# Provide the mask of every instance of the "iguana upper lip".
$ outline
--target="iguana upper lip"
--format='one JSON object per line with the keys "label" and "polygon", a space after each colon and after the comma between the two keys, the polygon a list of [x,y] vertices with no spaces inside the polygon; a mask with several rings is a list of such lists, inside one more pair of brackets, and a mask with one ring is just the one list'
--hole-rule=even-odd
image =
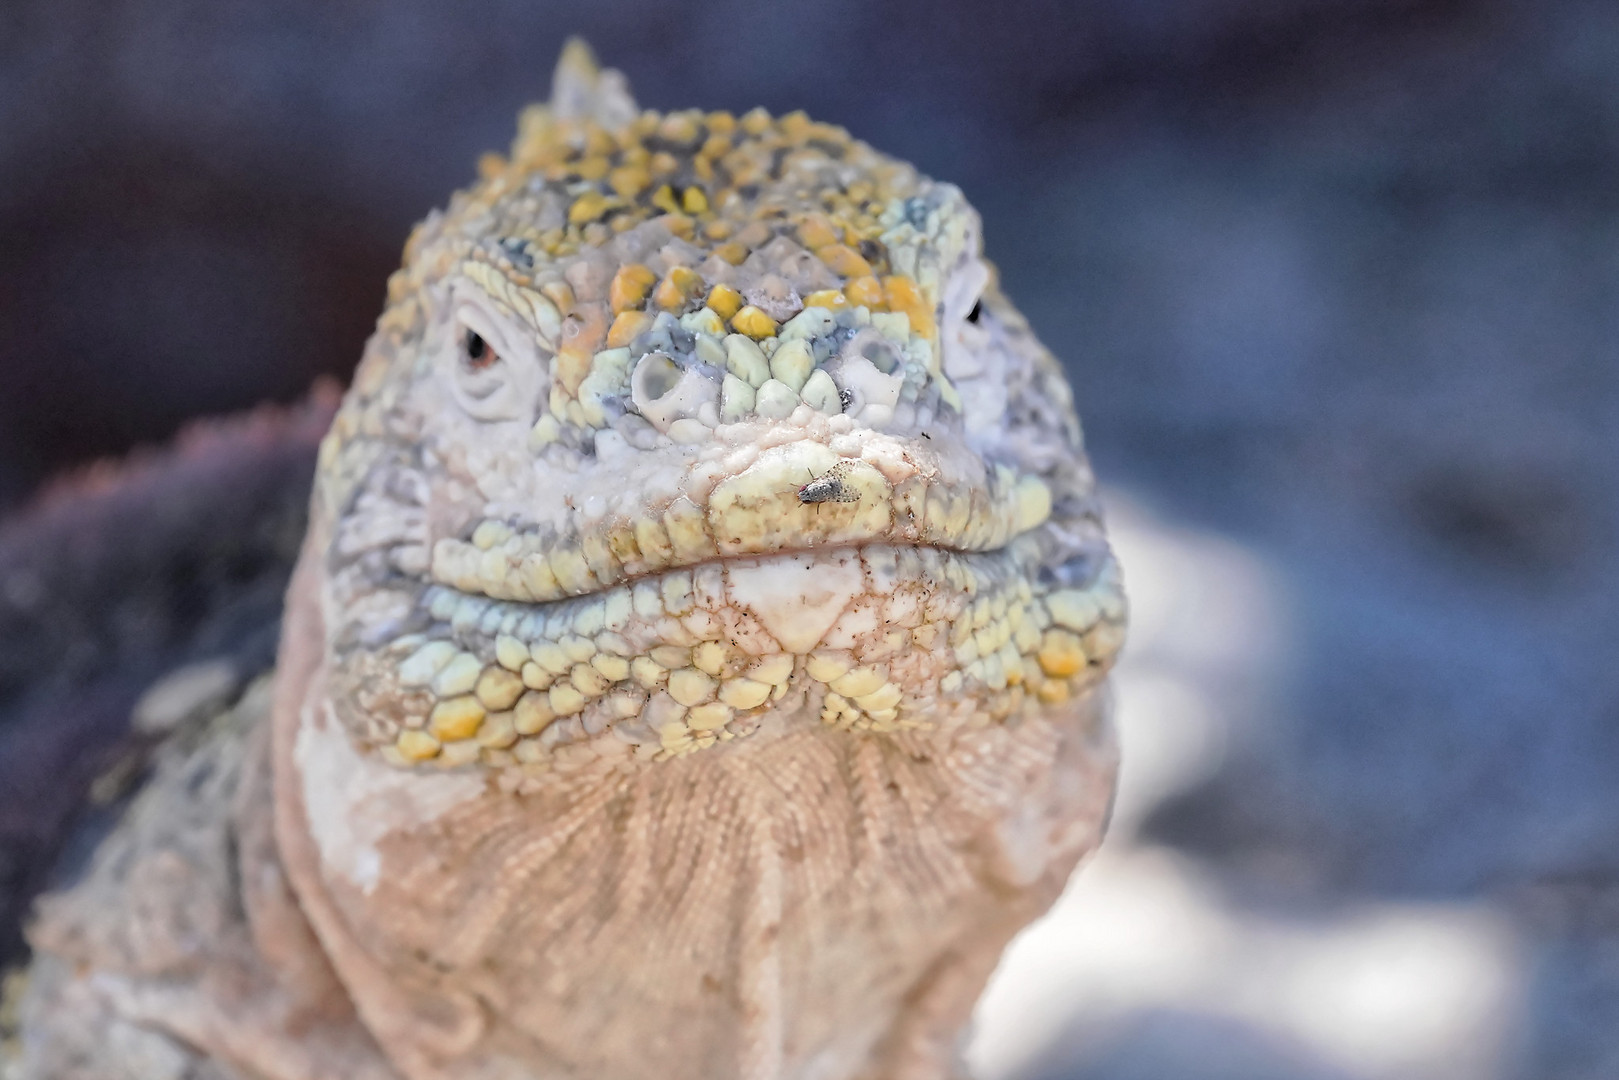
{"label": "iguana upper lip", "polygon": [[649,582],[656,583],[678,574],[691,574],[707,566],[724,567],[805,558],[822,558],[834,553],[857,552],[869,547],[901,547],[963,556],[992,555],[997,552],[970,552],[932,544],[894,544],[879,539],[848,543],[784,548],[768,551],[721,555],[679,563],[624,576],[610,582],[598,583],[592,588],[545,600],[526,600],[494,595],[482,589],[468,590],[453,584],[429,579],[428,587],[446,590],[455,594],[542,610],[558,605],[598,597],[618,589],[630,589]]}
{"label": "iguana upper lip", "polygon": [[1051,492],[1041,477],[999,471],[992,482],[947,484],[918,475],[891,485],[875,468],[857,461],[837,478],[837,499],[802,499],[804,471],[778,468],[762,478],[745,473],[715,485],[699,502],[683,496],[638,519],[603,517],[576,535],[558,538],[554,531],[523,530],[499,521],[481,521],[467,539],[443,538],[433,546],[429,580],[461,591],[500,600],[542,602],[587,595],[647,577],[716,560],[784,555],[874,543],[962,552],[991,552],[1050,518]]}

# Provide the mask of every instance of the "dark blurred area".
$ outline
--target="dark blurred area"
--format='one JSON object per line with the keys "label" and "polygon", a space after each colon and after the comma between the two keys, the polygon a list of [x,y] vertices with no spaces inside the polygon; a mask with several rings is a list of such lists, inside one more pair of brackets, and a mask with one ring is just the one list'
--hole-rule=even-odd
{"label": "dark blurred area", "polygon": [[[544,95],[564,36],[582,33],[651,108],[804,109],[963,188],[979,209],[1005,287],[1071,371],[1097,472],[1166,527],[1218,534],[1265,566],[1288,609],[1272,687],[1229,729],[1218,767],[1152,809],[1139,839],[1212,869],[1231,905],[1330,912],[1354,903],[1487,904],[1514,942],[1513,1033],[1485,1072],[1435,1059],[1321,1058],[1306,1041],[1279,1048],[1231,1018],[1145,1010],[1101,1041],[1052,1051],[1017,1075],[1056,1077],[1619,1077],[1619,272],[1619,7],[1580,0],[1174,0],[710,3],[290,2],[11,0],[0,12],[0,508],[19,513],[45,479],[67,467],[168,438],[189,418],[299,399],[319,373],[345,378],[357,358],[410,225],[469,179],[478,153],[508,144],[519,106]],[[0,685],[0,731],[43,723],[37,686]],[[163,639],[164,657],[218,649],[222,623],[198,616]],[[230,581],[260,609],[278,570],[249,558]],[[155,654],[130,667],[118,709],[160,663]],[[1,563],[47,533],[0,535]],[[0,854],[0,880],[38,876]]]}

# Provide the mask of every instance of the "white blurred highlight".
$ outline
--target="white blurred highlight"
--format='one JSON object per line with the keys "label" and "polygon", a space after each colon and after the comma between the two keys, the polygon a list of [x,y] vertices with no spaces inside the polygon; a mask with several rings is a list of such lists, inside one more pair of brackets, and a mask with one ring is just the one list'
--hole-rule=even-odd
{"label": "white blurred highlight", "polygon": [[1229,896],[1215,869],[1161,847],[1138,845],[1138,826],[1157,804],[1209,777],[1241,738],[1252,735],[1287,664],[1286,590],[1260,558],[1220,537],[1164,527],[1128,501],[1112,498],[1108,510],[1132,605],[1131,635],[1117,675],[1124,766],[1115,823],[1102,853],[1082,870],[1051,912],[1013,942],[978,1009],[968,1060],[978,1080],[1016,1080],[1036,1068],[1077,1070],[1134,1021],[1151,1014],[1199,1016],[1234,1024],[1293,1058],[1356,1080],[1488,1080],[1508,1072],[1518,1027],[1523,957],[1506,920],[1479,904],[1363,903],[1329,906],[1304,900],[1253,909]]}

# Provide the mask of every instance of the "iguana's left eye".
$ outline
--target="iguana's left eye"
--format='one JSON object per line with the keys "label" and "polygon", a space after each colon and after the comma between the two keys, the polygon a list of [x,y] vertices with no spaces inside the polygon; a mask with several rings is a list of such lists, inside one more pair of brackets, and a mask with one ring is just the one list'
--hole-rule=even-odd
{"label": "iguana's left eye", "polygon": [[498,354],[476,330],[466,329],[462,343],[463,363],[470,369],[479,371],[488,369],[499,363],[500,359]]}

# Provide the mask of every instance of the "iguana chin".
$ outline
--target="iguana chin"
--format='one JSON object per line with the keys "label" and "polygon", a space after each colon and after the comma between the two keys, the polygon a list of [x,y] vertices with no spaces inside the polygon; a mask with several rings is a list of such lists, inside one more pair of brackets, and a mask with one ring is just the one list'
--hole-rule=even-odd
{"label": "iguana chin", "polygon": [[277,673],[165,761],[81,882],[42,904],[9,1076],[643,1080],[933,1078],[954,1075],[969,1011],[1009,937],[1048,906],[1103,831],[1117,770],[1104,679],[1121,641],[1125,609],[1066,382],[980,257],[979,220],[959,193],[805,115],[640,112],[622,80],[574,43],[563,53],[550,104],[525,110],[510,157],[483,160],[480,180],[416,228],[351,388],[321,449],[310,527],[287,602]]}

